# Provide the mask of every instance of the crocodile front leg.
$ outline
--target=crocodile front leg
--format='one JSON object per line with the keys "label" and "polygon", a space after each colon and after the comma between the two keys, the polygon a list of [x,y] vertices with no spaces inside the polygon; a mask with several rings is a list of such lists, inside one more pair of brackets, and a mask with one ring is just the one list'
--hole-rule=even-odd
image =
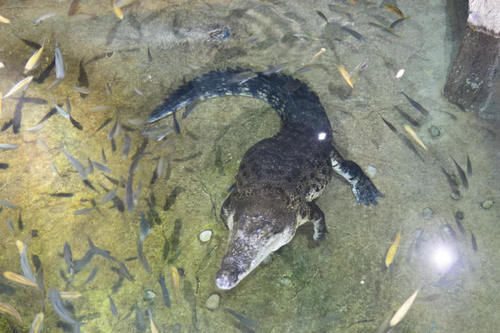
{"label": "crocodile front leg", "polygon": [[351,184],[352,191],[358,204],[362,203],[366,205],[377,205],[377,197],[383,197],[384,195],[378,191],[378,190],[369,178],[364,173],[360,167],[355,162],[343,159],[341,155],[334,148],[331,157],[332,167],[334,171],[345,179]]}

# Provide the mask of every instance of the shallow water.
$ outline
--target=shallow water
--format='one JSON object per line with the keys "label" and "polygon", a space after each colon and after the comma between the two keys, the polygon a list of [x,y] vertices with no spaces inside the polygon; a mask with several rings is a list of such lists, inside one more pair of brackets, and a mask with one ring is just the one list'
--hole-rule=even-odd
{"label": "shallow water", "polygon": [[[109,2],[82,1],[76,15],[68,16],[69,1],[3,1],[0,11],[12,24],[0,24],[0,60],[6,66],[0,70],[0,91],[4,94],[23,77],[24,64],[34,51],[18,37],[45,44],[40,64],[32,73],[37,77],[52,60],[56,40],[63,55],[67,77],[53,89],[47,89],[56,78],[53,71],[43,84],[31,83],[25,96],[45,98],[49,105],[23,104],[20,133],[14,135],[12,128],[0,133],[0,143],[19,144],[16,150],[0,151],[0,163],[9,163],[8,169],[0,169],[0,198],[19,207],[2,206],[0,213],[0,271],[22,272],[15,241],[28,242],[28,257],[38,255],[43,265],[45,288],[80,292],[83,296],[70,301],[76,318],[85,322],[81,332],[143,332],[136,324],[135,303],[143,313],[149,307],[160,332],[375,332],[418,287],[423,287],[409,313],[393,332],[494,332],[500,323],[496,310],[500,271],[498,231],[500,179],[498,127],[448,103],[441,95],[457,38],[446,16],[446,0],[433,0],[424,2],[400,1],[396,4],[410,17],[394,29],[398,37],[368,23],[389,24],[399,18],[373,1],[313,2],[308,6],[296,1],[251,2],[243,1],[170,2],[136,1],[124,9],[124,20],[117,19]],[[370,165],[377,170],[372,179],[384,196],[376,207],[357,206],[348,185],[335,177],[318,201],[326,216],[329,234],[319,245],[311,242],[312,226],[301,227],[293,240],[230,292],[218,291],[213,281],[225,251],[228,232],[219,219],[220,205],[233,181],[244,152],[256,142],[279,131],[279,119],[267,104],[243,97],[220,98],[200,103],[186,119],[180,119],[181,135],[171,134],[162,142],[150,141],[134,175],[133,190],[142,182],[142,190],[133,211],[119,212],[112,203],[100,204],[107,191],[115,188],[97,168],[88,178],[97,191],[88,188],[62,152],[63,148],[87,167],[87,158],[102,163],[102,149],[113,179],[127,178],[133,154],[143,141],[137,121],[146,119],[155,106],[179,85],[210,70],[241,66],[262,72],[283,62],[289,75],[309,64],[311,69],[295,75],[318,93],[332,123],[338,150],[367,170]],[[45,332],[64,332],[58,316],[42,291],[18,285],[1,277],[0,301],[16,307],[23,319],[23,326],[1,314],[0,331],[28,331],[35,314],[45,312]],[[64,242],[70,243],[74,260],[82,258],[88,248],[88,236],[98,247],[111,251],[117,262],[96,256],[67,284],[59,272],[69,277],[63,256]],[[381,115],[406,136],[405,121],[395,106],[419,122],[415,130],[428,149],[415,146],[422,160],[382,122]],[[461,197],[455,201],[441,167],[459,179],[452,157],[465,169],[467,153],[471,158],[473,174],[468,177],[469,189],[459,186]],[[82,124],[83,130],[76,129],[69,120],[54,114],[39,131],[29,132],[56,102],[64,105],[67,97],[71,103],[73,118]],[[149,274],[136,258],[141,211],[153,227],[144,242],[144,254],[152,270]],[[439,245],[450,247],[457,258],[451,269],[439,268],[432,260]],[[385,254],[399,230],[403,233],[395,261],[387,271],[382,269]],[[363,62],[367,66],[350,90],[337,69],[341,64],[351,74]],[[0,121],[3,125],[13,117],[17,99],[3,99]],[[85,99],[77,91],[81,60],[88,77],[90,93]],[[172,304],[169,309],[163,304],[158,274],[164,273]],[[117,136],[115,153],[107,137],[116,118],[124,126]],[[119,260],[125,263],[135,281],[124,280],[117,290]],[[169,161],[165,175],[150,185],[155,168],[162,157]],[[424,118],[400,93],[401,89],[431,112]],[[216,291],[222,297],[219,309],[207,310],[206,299]],[[121,152],[126,132],[132,140],[131,153],[124,159]],[[458,230],[454,215],[460,209],[464,214],[465,235]],[[181,268],[180,289],[176,292],[171,267]],[[207,244],[198,241],[200,231],[213,229],[213,236]],[[345,25],[363,35],[362,42],[340,28]],[[224,309],[230,309],[253,321],[241,322]],[[119,315],[113,317],[107,295],[112,295]],[[82,286],[96,265],[99,269],[93,282]],[[56,13],[36,26],[33,22],[43,14]],[[156,296],[151,302],[144,299],[145,290],[153,290]],[[73,192],[71,198],[53,197],[50,193]],[[480,208],[485,199],[495,201],[491,209]],[[442,228],[448,224],[456,230],[455,238]],[[441,136],[432,137],[428,129],[435,125]],[[125,188],[120,186],[116,194],[125,202]],[[471,231],[477,240],[477,252],[471,246]],[[92,207],[88,214],[74,215],[75,211]],[[406,69],[402,79],[394,78],[399,69]],[[222,38],[222,28],[230,29],[229,38]],[[113,121],[97,132],[100,125],[110,117]],[[422,237],[415,240],[415,230],[423,229]],[[424,208],[430,208],[433,215],[424,217]],[[317,9],[327,17],[328,23],[316,13]],[[171,246],[165,259],[165,241]],[[90,58],[109,53],[89,63]],[[105,110],[91,111],[104,104]],[[21,215],[23,230],[17,224]],[[314,57],[323,47],[327,51]]]}

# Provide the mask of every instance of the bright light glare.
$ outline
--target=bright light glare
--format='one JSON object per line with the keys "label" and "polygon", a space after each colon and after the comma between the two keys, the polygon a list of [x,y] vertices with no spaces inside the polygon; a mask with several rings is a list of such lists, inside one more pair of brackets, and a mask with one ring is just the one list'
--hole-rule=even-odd
{"label": "bright light glare", "polygon": [[321,140],[325,140],[326,136],[326,133],[324,132],[320,132],[318,135],[318,140],[323,141]]}
{"label": "bright light glare", "polygon": [[433,261],[437,268],[442,271],[446,271],[455,263],[456,259],[456,255],[453,250],[445,245],[440,245],[434,250],[433,255]]}

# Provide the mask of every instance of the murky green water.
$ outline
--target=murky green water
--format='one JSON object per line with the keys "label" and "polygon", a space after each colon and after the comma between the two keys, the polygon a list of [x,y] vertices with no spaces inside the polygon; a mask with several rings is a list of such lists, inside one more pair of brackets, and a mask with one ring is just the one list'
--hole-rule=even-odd
{"label": "murky green water", "polygon": [[[0,315],[0,332],[26,332],[36,314],[43,311],[45,332],[61,332],[65,329],[47,297],[48,288],[82,293],[80,297],[63,302],[74,317],[85,322],[81,332],[137,332],[150,330],[149,318],[143,313],[149,308],[160,332],[375,332],[417,288],[422,287],[410,311],[393,332],[495,332],[500,324],[496,311],[499,286],[498,231],[500,181],[497,126],[460,111],[440,96],[457,38],[446,17],[445,0],[403,1],[396,3],[409,18],[393,28],[397,36],[369,23],[388,25],[399,17],[373,1],[258,2],[234,1],[178,2],[136,1],[125,8],[123,21],[114,16],[110,2],[82,1],[76,15],[68,16],[69,1],[5,1],[0,4],[0,15],[11,19],[11,24],[0,24],[0,91],[4,94],[23,77],[24,65],[34,51],[19,38],[45,44],[39,67],[30,74],[38,77],[53,59],[56,40],[63,55],[67,75],[60,84],[49,90],[56,77],[53,71],[43,83],[31,82],[25,96],[47,99],[48,104],[24,103],[20,131],[15,135],[11,127],[0,133],[0,142],[20,145],[16,150],[0,151],[0,162],[9,166],[0,170],[0,198],[18,207],[13,209],[4,202],[0,212],[0,271],[22,272],[15,240],[28,243],[28,258],[37,255],[42,263],[45,292],[0,278],[0,303],[8,303],[20,312],[23,324],[6,315]],[[182,133],[158,142],[150,140],[134,174],[133,187],[138,199],[132,211],[119,211],[113,202],[99,203],[114,186],[106,176],[126,182],[133,154],[144,140],[138,125],[177,86],[210,70],[239,66],[261,71],[285,62],[284,72],[291,74],[309,64],[309,70],[295,74],[318,94],[330,117],[339,151],[365,168],[374,167],[373,181],[385,196],[376,207],[358,207],[347,184],[335,177],[317,202],[325,213],[329,234],[319,245],[311,241],[312,227],[301,227],[293,240],[230,292],[218,291],[213,281],[225,251],[227,232],[219,217],[220,205],[233,181],[244,152],[256,142],[277,132],[280,120],[267,104],[246,98],[227,97],[200,103],[187,119],[179,119]],[[115,262],[97,255],[75,275],[69,276],[63,256],[63,244],[69,242],[74,259],[81,259],[89,248],[88,237],[99,247],[111,252]],[[441,167],[459,179],[450,155],[465,169],[468,153],[473,167],[468,190],[459,185],[460,197],[455,201]],[[404,127],[408,122],[395,107],[414,118],[420,126],[412,126],[428,149],[415,146],[421,159],[382,121],[381,115],[407,137]],[[87,177],[96,190],[86,186],[61,149],[80,160],[87,169],[88,159],[108,165],[111,174],[96,170]],[[153,228],[143,248],[151,273],[136,259],[141,211]],[[72,117],[84,127],[80,131],[67,119],[56,114],[43,123],[43,127],[30,131],[57,102],[67,111],[65,100],[70,100]],[[432,262],[438,246],[450,247],[457,260],[451,269],[441,269]],[[385,255],[399,230],[402,237],[396,257],[389,270],[382,270]],[[13,118],[18,100],[11,98],[2,100],[1,125]],[[353,75],[363,62],[366,66],[350,90],[337,69],[340,65]],[[431,112],[424,118],[400,93],[401,89]],[[164,304],[158,278],[164,273],[171,300],[170,309]],[[88,77],[89,94],[84,99],[74,87],[82,85],[80,62]],[[121,125],[114,152],[108,136],[116,119]],[[222,297],[217,310],[207,310],[206,299],[215,292]],[[168,161],[165,173],[151,185],[152,176],[160,160]],[[120,281],[119,262],[124,262],[134,279]],[[132,139],[131,153],[124,158],[121,153],[126,134]],[[199,233],[207,228],[214,232],[208,244],[199,242]],[[456,227],[455,212],[463,211],[465,234]],[[361,42],[340,27],[344,25],[362,34]],[[180,287],[176,289],[172,268],[180,270]],[[116,196],[125,203],[125,188],[119,184]],[[107,295],[112,295],[118,314],[113,316]],[[137,324],[136,311],[145,316],[145,328]],[[47,13],[56,13],[35,26],[34,20]],[[224,26],[231,32],[228,39],[218,38]],[[490,209],[480,208],[485,199],[495,201]],[[430,136],[431,125],[440,129],[439,137]],[[50,196],[60,192],[73,193],[72,198]],[[97,274],[92,282],[84,284],[96,266]],[[85,214],[75,216],[74,211],[94,207]],[[248,318],[240,322],[227,309]],[[477,242],[477,251],[472,248],[471,231]],[[399,69],[406,70],[402,78],[394,78]],[[146,291],[153,291],[156,297],[145,299]],[[107,119],[112,119],[103,129],[97,130]],[[432,214],[424,216],[424,208],[431,208]],[[327,23],[316,11],[320,11],[329,19]]]}

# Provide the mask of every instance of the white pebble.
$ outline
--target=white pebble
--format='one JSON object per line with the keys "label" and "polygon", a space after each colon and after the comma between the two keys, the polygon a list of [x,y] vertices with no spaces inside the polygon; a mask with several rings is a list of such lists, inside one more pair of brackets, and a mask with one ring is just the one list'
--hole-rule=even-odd
{"label": "white pebble", "polygon": [[5,67],[4,63],[0,61],[0,68],[4,68]]}
{"label": "white pebble", "polygon": [[376,168],[370,165],[369,165],[366,170],[368,176],[370,177],[374,177],[376,174]]}
{"label": "white pebble", "polygon": [[203,230],[199,235],[199,237],[200,241],[204,243],[209,241],[211,238],[212,234],[212,230],[206,229],[208,230]]}
{"label": "white pebble", "polygon": [[397,73],[395,77],[397,79],[399,79],[404,75],[405,71],[404,69],[400,69]]}
{"label": "white pebble", "polygon": [[216,293],[212,293],[208,298],[206,302],[206,305],[207,309],[211,310],[215,310],[219,307],[220,301],[220,295]]}

